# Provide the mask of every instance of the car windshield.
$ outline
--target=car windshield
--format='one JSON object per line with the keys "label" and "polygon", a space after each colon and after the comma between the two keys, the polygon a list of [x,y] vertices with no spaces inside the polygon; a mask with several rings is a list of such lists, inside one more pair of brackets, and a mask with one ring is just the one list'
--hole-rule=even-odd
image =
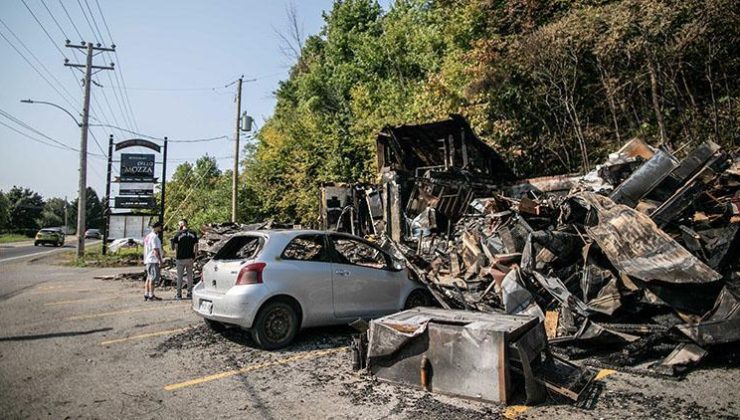
{"label": "car windshield", "polygon": [[46,233],[57,233],[57,231],[53,229],[41,229],[40,233],[41,232]]}
{"label": "car windshield", "polygon": [[263,239],[258,236],[236,236],[227,241],[225,245],[218,252],[213,259],[218,260],[252,259],[256,257],[262,249]]}

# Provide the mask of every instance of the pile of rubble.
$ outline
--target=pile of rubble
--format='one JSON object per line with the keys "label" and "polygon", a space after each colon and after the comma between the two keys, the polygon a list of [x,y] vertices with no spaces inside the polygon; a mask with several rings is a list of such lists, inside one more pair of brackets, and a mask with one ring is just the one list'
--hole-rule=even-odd
{"label": "pile of rubble", "polygon": [[713,346],[740,341],[740,156],[727,154],[714,143],[706,142],[680,160],[664,148],[655,149],[635,139],[586,176],[553,177],[523,181],[500,189],[490,197],[470,199],[468,208],[453,214],[440,210],[434,197],[428,198],[416,214],[406,215],[407,227],[403,237],[392,242],[444,308],[535,315],[544,321],[549,342],[569,357],[590,357],[591,362],[618,366],[649,365],[652,372],[674,375],[684,370],[684,366],[701,360]]}

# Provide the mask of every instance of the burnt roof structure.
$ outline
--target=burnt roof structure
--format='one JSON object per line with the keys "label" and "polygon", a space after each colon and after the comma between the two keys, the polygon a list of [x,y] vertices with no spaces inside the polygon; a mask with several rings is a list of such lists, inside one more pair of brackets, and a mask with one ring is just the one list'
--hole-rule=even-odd
{"label": "burnt roof structure", "polygon": [[461,115],[451,115],[447,120],[417,125],[404,125],[396,127],[385,126],[377,136],[377,154],[379,170],[403,171],[412,173],[419,169],[459,169],[491,178],[502,180],[513,180],[513,174],[510,168],[496,151],[476,136],[467,121]]}

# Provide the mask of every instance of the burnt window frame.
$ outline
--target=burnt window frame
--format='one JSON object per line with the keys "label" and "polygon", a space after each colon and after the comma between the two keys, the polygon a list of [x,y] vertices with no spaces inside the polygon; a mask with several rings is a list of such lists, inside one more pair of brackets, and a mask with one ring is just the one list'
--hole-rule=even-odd
{"label": "burnt window frame", "polygon": [[[281,252],[280,257],[281,260],[291,261],[310,262],[329,263],[333,262],[332,253],[330,249],[328,244],[327,235],[319,233],[308,233],[297,235],[290,239]],[[320,237],[323,243],[322,258],[317,260],[314,259],[310,260],[290,258],[285,256],[285,253],[288,248],[296,239],[304,238],[307,237]]]}
{"label": "burnt window frame", "polygon": [[[264,249],[264,246],[266,242],[266,238],[261,235],[235,235],[227,240],[223,247],[211,258],[215,261],[230,261],[247,260],[257,258]],[[227,247],[228,243],[238,238],[254,238],[258,240],[258,246],[256,251],[251,257],[247,258],[222,258],[221,256],[224,251]]]}
{"label": "burnt window frame", "polygon": [[[393,272],[396,271],[393,264],[394,260],[390,254],[378,246],[363,239],[363,238],[333,233],[333,234],[326,235],[330,247],[332,263],[355,266],[359,267]],[[385,266],[380,268],[367,266],[354,263],[350,261],[344,261],[347,259],[342,255],[341,255],[334,245],[334,238],[359,242],[376,250],[384,257],[385,262]]]}

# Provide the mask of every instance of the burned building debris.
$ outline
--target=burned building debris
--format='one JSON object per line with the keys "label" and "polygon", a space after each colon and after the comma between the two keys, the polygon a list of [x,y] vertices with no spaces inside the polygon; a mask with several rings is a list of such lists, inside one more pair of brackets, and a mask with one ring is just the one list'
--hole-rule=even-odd
{"label": "burned building debris", "polygon": [[490,196],[501,189],[504,184],[514,179],[512,171],[496,151],[476,136],[465,119],[458,115],[453,115],[447,120],[425,124],[383,128],[376,140],[379,173],[377,185],[351,184],[325,184],[321,186],[320,226],[324,229],[345,231],[360,236],[385,235],[398,242],[411,233],[430,230],[447,231],[466,212],[471,199]]}
{"label": "burned building debris", "polygon": [[[474,135],[461,116],[443,122],[383,129],[377,138],[379,185],[343,185],[344,196],[325,185],[322,206],[329,207],[328,194],[343,203],[334,211],[347,219],[323,228],[348,231],[361,236],[373,235],[406,262],[411,272],[423,283],[445,311],[481,312],[501,316],[521,316],[539,320],[547,338],[545,353],[559,355],[552,359],[564,364],[576,359],[595,366],[632,369],[651,374],[678,375],[702,360],[717,345],[740,341],[740,157],[707,140],[681,158],[667,147],[654,148],[639,139],[630,140],[589,173],[516,180],[499,155]],[[425,347],[413,351],[399,347],[373,366],[379,340],[379,325],[369,334],[368,369],[391,381],[418,385],[420,356],[433,357],[432,336],[410,345]],[[519,366],[519,375],[527,371],[512,353],[507,353],[506,366]],[[438,382],[439,391],[466,394],[464,386],[450,390]],[[540,370],[537,381],[554,376]],[[407,325],[396,332],[408,338]],[[413,364],[400,354],[415,355]],[[588,372],[581,369],[576,376],[586,377]],[[385,318],[380,323],[396,322]]]}
{"label": "burned building debris", "polygon": [[[654,372],[674,374],[699,361],[716,344],[738,342],[740,259],[738,232],[740,226],[738,156],[733,156],[707,141],[680,160],[667,149],[655,149],[635,139],[586,176],[549,177],[504,184],[492,195],[471,200],[448,231],[434,230],[433,207],[407,205],[425,218],[394,244],[444,308],[534,316],[543,320],[550,343],[556,352],[613,366],[643,362],[652,356]],[[640,357],[609,357],[632,352],[640,352]]]}

